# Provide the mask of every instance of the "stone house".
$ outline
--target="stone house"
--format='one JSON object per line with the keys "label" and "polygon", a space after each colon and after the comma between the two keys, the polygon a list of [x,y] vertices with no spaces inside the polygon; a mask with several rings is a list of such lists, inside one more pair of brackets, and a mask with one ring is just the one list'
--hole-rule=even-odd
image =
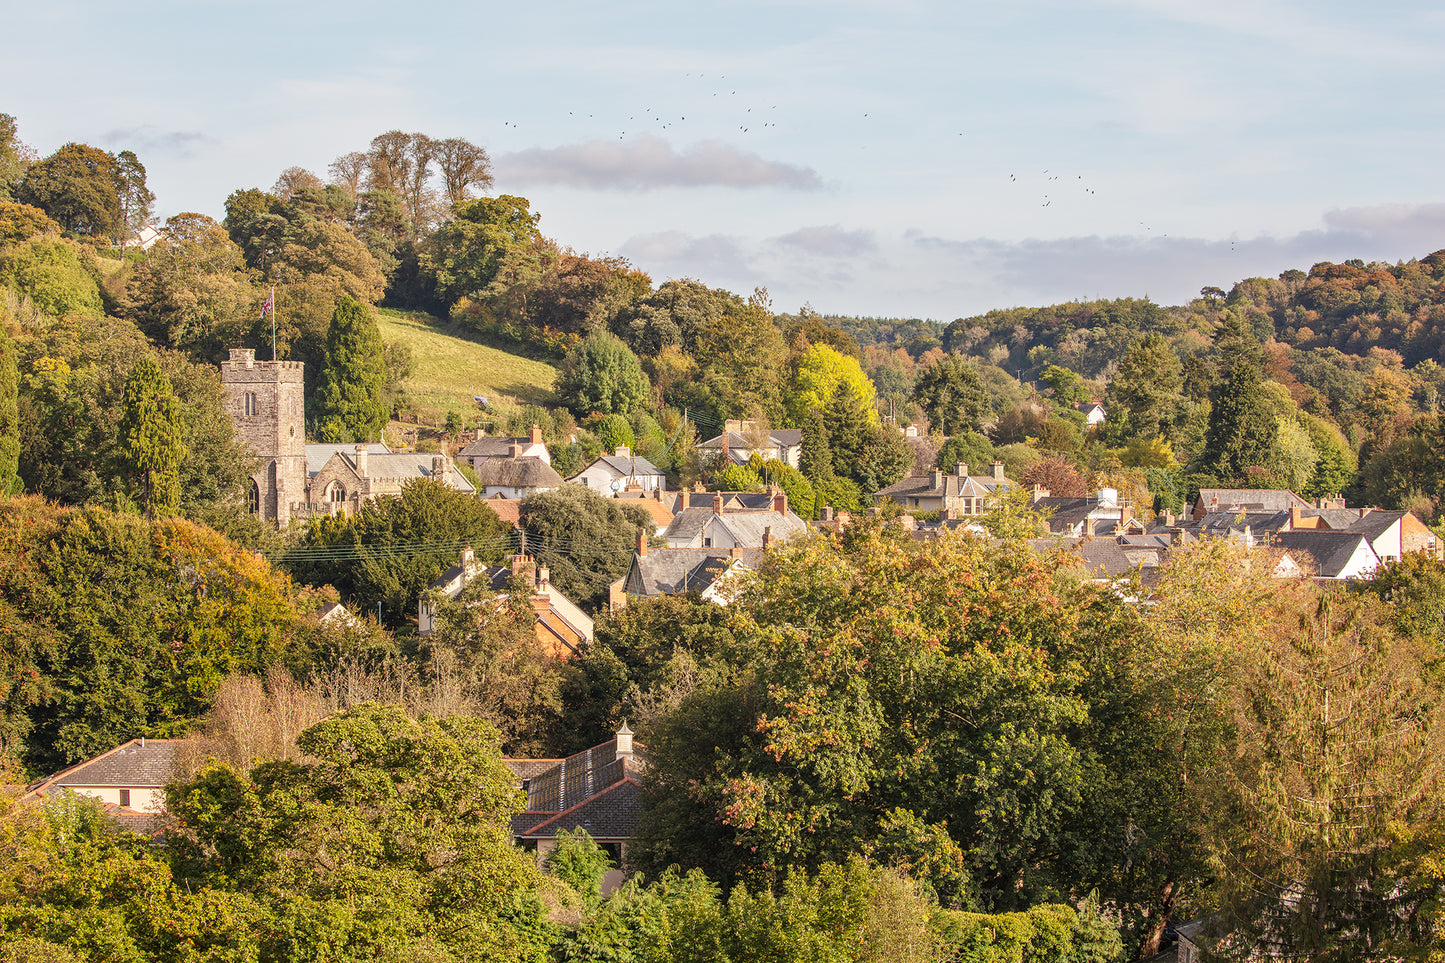
{"label": "stone house", "polygon": [[994,461],[991,475],[970,475],[966,464],[960,463],[952,474],[947,474],[937,468],[928,474],[910,476],[876,493],[875,500],[890,499],[905,508],[921,511],[952,511],[954,519],[985,514],[997,506],[1000,495],[1018,486],[1004,475],[1004,467],[1002,461]]}
{"label": "stone house", "polygon": [[154,828],[158,817],[166,811],[165,785],[183,775],[181,757],[186,740],[168,739],[149,739],[141,737],[71,766],[26,788],[28,796],[42,798],[66,789],[99,800],[113,819],[130,829],[143,830]]}
{"label": "stone house", "polygon": [[723,433],[696,445],[700,460],[706,465],[746,464],[755,452],[765,460],[775,459],[797,469],[801,458],[802,431],[798,429],[779,429],[765,430],[753,420],[725,420]]}
{"label": "stone house", "polygon": [[550,454],[543,440],[539,426],[533,424],[528,437],[491,437],[478,430],[473,439],[457,453],[457,460],[468,463],[474,470],[479,470],[487,460],[502,458],[537,458],[550,466]]}

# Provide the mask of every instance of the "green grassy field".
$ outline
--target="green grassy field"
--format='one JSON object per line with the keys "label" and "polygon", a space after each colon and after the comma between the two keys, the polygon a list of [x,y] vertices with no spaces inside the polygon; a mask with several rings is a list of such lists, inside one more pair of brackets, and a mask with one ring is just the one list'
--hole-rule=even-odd
{"label": "green grassy field", "polygon": [[494,408],[503,411],[517,405],[553,403],[552,389],[556,368],[548,363],[536,361],[479,342],[471,333],[456,325],[422,314],[383,309],[378,311],[378,324],[383,340],[405,343],[411,349],[415,368],[404,386],[413,411],[425,422],[444,418],[449,410],[456,409],[466,418],[478,410],[472,396],[487,397]]}

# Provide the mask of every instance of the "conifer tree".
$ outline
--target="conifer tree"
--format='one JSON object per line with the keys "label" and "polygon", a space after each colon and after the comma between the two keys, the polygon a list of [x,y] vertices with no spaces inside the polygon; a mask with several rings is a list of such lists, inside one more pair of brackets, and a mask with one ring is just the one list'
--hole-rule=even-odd
{"label": "conifer tree", "polygon": [[18,473],[19,451],[18,388],[18,374],[15,345],[4,330],[0,328],[0,496],[20,493],[24,489]]}
{"label": "conifer tree", "polygon": [[384,399],[386,372],[382,339],[375,323],[360,303],[344,295],[337,303],[327,334],[326,348],[317,388],[318,413],[316,427],[318,437],[324,442],[376,441],[380,438],[389,416]]}
{"label": "conifer tree", "polygon": [[136,364],[126,384],[124,396],[124,411],[119,428],[119,474],[127,480],[130,495],[149,519],[174,515],[178,508],[180,498],[179,467],[185,455],[181,409],[170,382],[154,359],[143,356]]}
{"label": "conifer tree", "polygon": [[1259,368],[1241,361],[1231,369],[1225,379],[1215,386],[1204,446],[1200,456],[1201,466],[1221,478],[1240,478],[1248,467],[1262,465],[1268,456],[1275,437],[1276,423],[1273,412],[1263,391]]}

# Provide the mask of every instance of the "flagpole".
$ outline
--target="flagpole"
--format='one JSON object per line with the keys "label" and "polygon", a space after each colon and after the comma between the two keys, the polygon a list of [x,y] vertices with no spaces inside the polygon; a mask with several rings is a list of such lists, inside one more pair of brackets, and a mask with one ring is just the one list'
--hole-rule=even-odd
{"label": "flagpole", "polygon": [[272,342],[273,362],[277,360],[276,343],[276,316],[274,300],[274,285],[272,285],[270,291],[270,296],[269,301],[272,324]]}

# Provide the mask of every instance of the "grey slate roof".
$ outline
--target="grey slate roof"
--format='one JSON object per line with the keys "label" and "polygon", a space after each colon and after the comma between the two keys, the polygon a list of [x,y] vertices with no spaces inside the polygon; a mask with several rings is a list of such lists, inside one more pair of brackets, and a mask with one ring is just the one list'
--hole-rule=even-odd
{"label": "grey slate roof", "polygon": [[471,441],[458,452],[459,457],[505,458],[510,456],[513,444],[525,449],[531,445],[531,439],[527,437],[485,437]]}
{"label": "grey slate roof", "polygon": [[771,527],[773,539],[781,540],[806,533],[807,524],[790,511],[786,515],[773,511],[754,511],[729,513],[718,517],[721,523],[727,527],[738,544],[754,548],[762,547],[766,530]]}
{"label": "grey slate roof", "polygon": [[653,465],[646,459],[640,456],[619,457],[614,455],[602,455],[593,464],[600,462],[604,463],[623,476],[632,475],[651,475],[664,476],[665,472]]}
{"label": "grey slate roof", "polygon": [[714,514],[710,506],[706,508],[689,508],[678,513],[674,516],[673,520],[662,534],[664,538],[690,541],[700,536],[708,521]]}
{"label": "grey slate roof", "polygon": [[32,785],[31,791],[39,792],[71,786],[86,787],[160,788],[179,775],[179,751],[183,740],[155,739],[134,739],[98,756],[81,762]]}
{"label": "grey slate roof", "polygon": [[[310,443],[305,445],[305,455],[307,463],[308,477],[314,477],[336,453],[350,453],[354,455],[357,443]],[[365,443],[370,457],[392,453],[388,446],[380,442]]]}
{"label": "grey slate roof", "polygon": [[1315,509],[1310,511],[1301,513],[1306,517],[1313,516],[1323,520],[1332,530],[1349,530],[1361,520],[1358,509]]}
{"label": "grey slate roof", "polygon": [[926,497],[931,498],[964,496],[973,497],[985,496],[997,490],[1008,490],[1014,486],[1013,482],[1006,478],[1000,481],[989,475],[960,476],[956,474],[943,474],[936,485],[933,473],[909,476],[877,492],[875,497]]}
{"label": "grey slate roof", "polygon": [[1308,502],[1288,490],[1240,489],[1200,489],[1199,500],[1207,512],[1243,508],[1255,512],[1265,511],[1269,512],[1288,511],[1292,506],[1303,510],[1313,508]]}
{"label": "grey slate roof", "polygon": [[1301,530],[1290,532],[1280,532],[1271,537],[1270,544],[1293,553],[1303,552],[1310,556],[1318,567],[1317,576],[1325,578],[1337,578],[1358,549],[1362,541],[1369,541],[1363,533],[1320,530]]}
{"label": "grey slate roof", "polygon": [[[625,582],[626,591],[630,594],[647,597],[678,594],[687,591],[688,578],[698,566],[713,559],[730,560],[735,550],[706,548],[699,549],[683,548],[650,548],[646,555],[635,554]],[[754,569],[763,553],[759,549],[736,549],[738,561]]]}
{"label": "grey slate roof", "polygon": [[1346,531],[1364,534],[1372,543],[1392,526],[1401,521],[1407,513],[1406,511],[1393,511],[1375,510],[1369,512],[1362,518],[1356,518],[1355,522],[1347,527]]}
{"label": "grey slate roof", "polygon": [[[634,836],[642,813],[641,788],[638,779],[642,757],[619,757],[614,739],[562,760],[538,760],[552,765],[525,778],[530,778],[526,810],[512,817],[511,826],[514,836],[536,839],[554,837],[558,832],[585,829],[596,839],[627,839]],[[507,760],[515,775],[520,765],[531,760]]]}

